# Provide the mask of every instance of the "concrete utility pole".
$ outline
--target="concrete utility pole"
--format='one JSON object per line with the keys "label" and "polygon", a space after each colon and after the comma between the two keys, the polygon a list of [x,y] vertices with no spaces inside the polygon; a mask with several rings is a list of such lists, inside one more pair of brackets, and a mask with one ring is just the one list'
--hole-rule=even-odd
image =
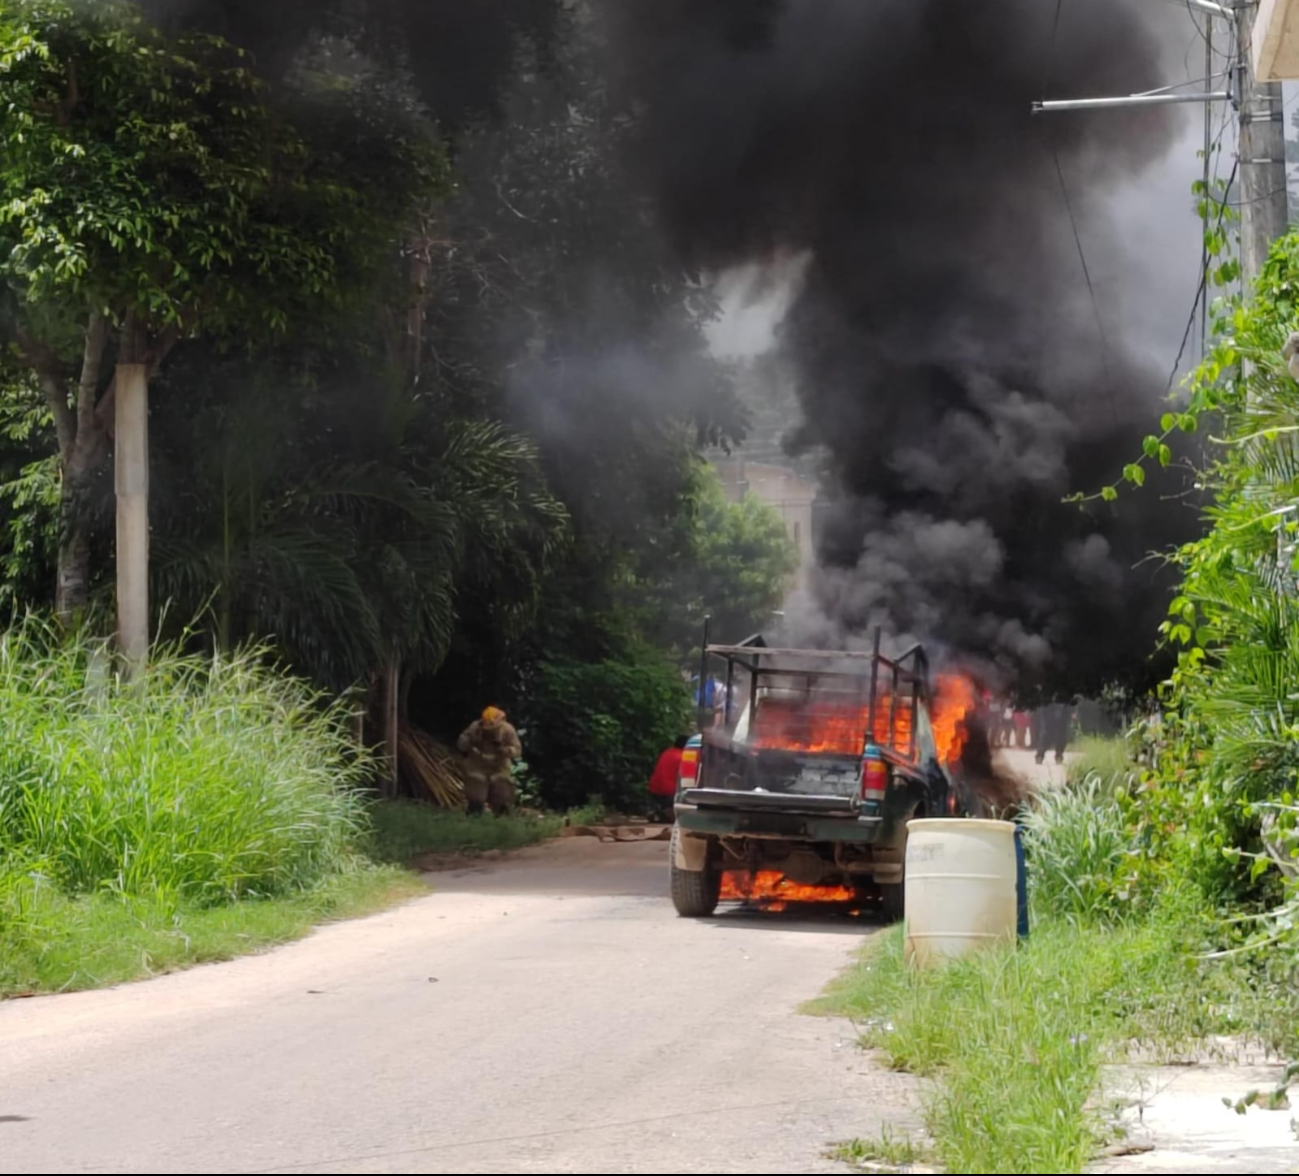
{"label": "concrete utility pole", "polygon": [[116,375],[115,423],[116,565],[118,621],[117,637],[126,675],[131,678],[145,667],[149,652],[149,497],[148,428],[149,372],[146,334],[134,315],[129,316],[123,329]]}
{"label": "concrete utility pole", "polygon": [[1288,213],[1282,85],[1278,82],[1256,82],[1252,59],[1252,43],[1257,2],[1250,0],[1235,8],[1238,53],[1236,99],[1239,120],[1238,149],[1240,184],[1241,233],[1241,263],[1244,288],[1248,291],[1262,270],[1272,243],[1286,232]]}

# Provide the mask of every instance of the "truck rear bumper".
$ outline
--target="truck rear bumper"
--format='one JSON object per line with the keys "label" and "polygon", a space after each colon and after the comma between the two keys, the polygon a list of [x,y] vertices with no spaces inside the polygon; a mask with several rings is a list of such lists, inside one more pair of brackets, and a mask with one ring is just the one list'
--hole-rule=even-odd
{"label": "truck rear bumper", "polygon": [[676,823],[684,833],[697,836],[742,837],[814,842],[870,844],[878,840],[884,821],[879,816],[827,815],[754,808],[722,807],[718,805],[699,807],[686,802],[677,802]]}
{"label": "truck rear bumper", "polygon": [[694,807],[717,807],[729,810],[756,811],[770,811],[816,815],[833,815],[845,818],[856,818],[858,811],[851,798],[839,796],[728,790],[713,788],[692,788],[686,790],[681,798],[682,803]]}

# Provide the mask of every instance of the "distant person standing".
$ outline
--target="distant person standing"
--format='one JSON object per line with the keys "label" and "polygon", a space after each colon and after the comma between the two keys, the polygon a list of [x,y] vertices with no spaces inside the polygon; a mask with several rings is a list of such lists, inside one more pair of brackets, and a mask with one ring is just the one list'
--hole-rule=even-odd
{"label": "distant person standing", "polygon": [[714,729],[720,729],[724,726],[730,692],[725,684],[718,682],[713,704],[713,725]]}
{"label": "distant person standing", "polygon": [[654,817],[670,824],[674,817],[674,806],[683,755],[688,739],[684,736],[679,736],[671,747],[662,752],[651,777],[648,788]]}
{"label": "distant person standing", "polygon": [[1012,715],[1013,735],[1013,741],[1015,746],[1021,749],[1028,748],[1032,717],[1029,712],[1022,710],[1015,710]]}
{"label": "distant person standing", "polygon": [[1056,764],[1062,764],[1071,733],[1072,717],[1072,707],[1066,703],[1051,703],[1034,713],[1033,739],[1036,763],[1043,764],[1047,753],[1053,751]]}
{"label": "distant person standing", "polygon": [[695,705],[701,715],[701,726],[721,726],[725,705],[726,689],[720,680],[710,674],[704,681],[701,690],[698,676],[693,677]]}
{"label": "distant person standing", "polygon": [[716,676],[710,675],[703,680],[703,684],[701,688],[699,675],[695,675],[691,678],[695,705],[698,709],[711,712],[714,707],[717,694],[720,684]]}

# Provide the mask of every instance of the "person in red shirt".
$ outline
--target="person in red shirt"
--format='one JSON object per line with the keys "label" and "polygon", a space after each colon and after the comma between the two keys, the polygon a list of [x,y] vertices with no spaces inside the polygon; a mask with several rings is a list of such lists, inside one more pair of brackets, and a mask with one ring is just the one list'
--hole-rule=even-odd
{"label": "person in red shirt", "polygon": [[673,746],[661,754],[651,777],[648,788],[652,807],[656,816],[667,821],[672,819],[673,809],[682,759],[687,740],[684,735],[676,739]]}

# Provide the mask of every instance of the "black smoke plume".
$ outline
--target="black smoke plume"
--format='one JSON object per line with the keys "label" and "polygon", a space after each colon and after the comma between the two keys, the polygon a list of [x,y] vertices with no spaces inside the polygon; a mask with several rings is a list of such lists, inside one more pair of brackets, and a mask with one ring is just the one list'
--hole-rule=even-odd
{"label": "black smoke plume", "polygon": [[273,78],[285,70],[310,36],[324,34],[346,36],[387,63],[398,63],[407,72],[424,104],[445,129],[455,132],[465,120],[493,111],[516,58],[519,38],[525,36],[544,49],[555,26],[560,0],[396,0],[141,0],[148,17],[171,31],[198,30],[222,36],[254,54],[262,74]]}
{"label": "black smoke plume", "polygon": [[1095,491],[1135,457],[1162,410],[1169,356],[1151,357],[1147,340],[1128,338],[1110,287],[1097,288],[1098,327],[1061,189],[1062,172],[1075,215],[1091,228],[1092,265],[1122,270],[1124,244],[1105,232],[1102,196],[1165,154],[1179,124],[1167,111],[1032,116],[1033,98],[1127,94],[1159,84],[1168,70],[1142,0],[1066,0],[1053,36],[1056,4],[1039,0],[607,0],[601,10],[615,31],[615,71],[644,110],[646,131],[638,157],[668,231],[689,263],[710,270],[805,251],[812,257],[781,342],[796,366],[805,421],[795,443],[828,451],[830,478],[815,592],[825,641],[883,622],[1044,689],[1090,690],[1117,678],[1141,677],[1170,579],[1146,554],[1187,537],[1196,521],[1181,478],[1153,475],[1145,489],[1086,512],[1061,500],[1073,490]]}

